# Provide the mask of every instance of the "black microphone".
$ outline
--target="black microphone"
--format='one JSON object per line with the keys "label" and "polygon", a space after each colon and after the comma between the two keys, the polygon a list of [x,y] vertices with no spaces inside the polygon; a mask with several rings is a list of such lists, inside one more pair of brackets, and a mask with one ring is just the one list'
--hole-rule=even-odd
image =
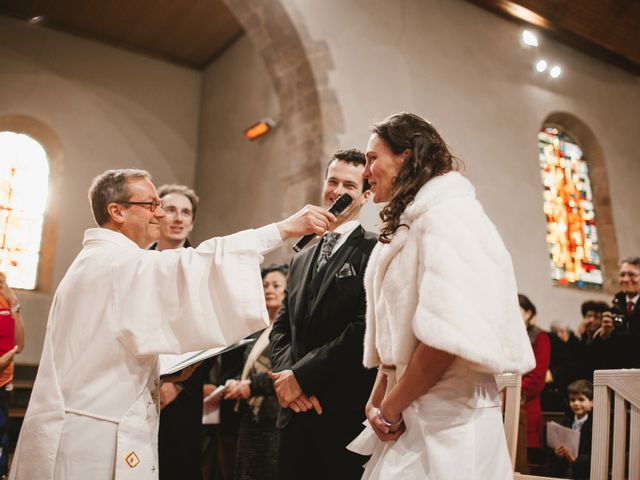
{"label": "black microphone", "polygon": [[[353,199],[349,194],[345,193],[338,197],[328,210],[331,213],[336,216],[340,215],[348,206],[352,203]],[[297,252],[301,251],[316,235],[312,233],[301,238],[293,247],[294,251]]]}

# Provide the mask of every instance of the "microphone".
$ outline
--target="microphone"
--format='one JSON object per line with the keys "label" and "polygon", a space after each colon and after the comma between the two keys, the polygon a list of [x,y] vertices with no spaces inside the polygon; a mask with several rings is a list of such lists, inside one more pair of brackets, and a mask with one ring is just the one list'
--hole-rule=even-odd
{"label": "microphone", "polygon": [[[352,197],[348,193],[344,193],[339,197],[338,197],[328,210],[331,213],[336,216],[340,215],[353,201]],[[316,235],[312,233],[301,238],[293,247],[295,252],[300,252]]]}

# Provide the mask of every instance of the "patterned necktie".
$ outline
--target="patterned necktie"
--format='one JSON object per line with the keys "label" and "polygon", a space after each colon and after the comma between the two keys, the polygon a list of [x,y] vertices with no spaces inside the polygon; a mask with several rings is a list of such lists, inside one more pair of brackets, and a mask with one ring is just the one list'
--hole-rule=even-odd
{"label": "patterned necktie", "polygon": [[326,232],[323,236],[322,241],[320,248],[320,252],[317,261],[317,272],[326,264],[332,253],[334,247],[336,243],[340,236],[339,233],[330,232]]}

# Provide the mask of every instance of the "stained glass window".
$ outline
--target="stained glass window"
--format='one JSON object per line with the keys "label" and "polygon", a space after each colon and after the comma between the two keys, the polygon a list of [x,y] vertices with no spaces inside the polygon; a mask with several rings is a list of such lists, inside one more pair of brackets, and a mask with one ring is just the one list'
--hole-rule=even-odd
{"label": "stained glass window", "polygon": [[33,290],[36,286],[43,222],[48,190],[49,165],[45,151],[39,143],[27,135],[5,131],[0,133],[0,270],[7,273],[8,282],[11,287]]}
{"label": "stained glass window", "polygon": [[592,192],[587,163],[583,157],[583,152],[573,139],[555,128],[544,128],[538,135],[539,160],[544,190],[544,212],[547,222],[547,230],[546,239],[551,261],[552,279],[556,284],[565,285],[602,287],[603,279]]}

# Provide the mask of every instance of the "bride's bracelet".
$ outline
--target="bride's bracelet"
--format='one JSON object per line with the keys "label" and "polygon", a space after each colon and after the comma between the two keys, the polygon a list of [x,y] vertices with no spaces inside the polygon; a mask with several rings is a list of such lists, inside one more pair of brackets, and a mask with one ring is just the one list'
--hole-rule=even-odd
{"label": "bride's bracelet", "polygon": [[376,408],[377,415],[380,420],[386,427],[391,428],[396,427],[402,424],[403,422],[403,418],[401,417],[399,421],[395,423],[390,422],[386,419],[384,417],[381,412],[380,408]]}

